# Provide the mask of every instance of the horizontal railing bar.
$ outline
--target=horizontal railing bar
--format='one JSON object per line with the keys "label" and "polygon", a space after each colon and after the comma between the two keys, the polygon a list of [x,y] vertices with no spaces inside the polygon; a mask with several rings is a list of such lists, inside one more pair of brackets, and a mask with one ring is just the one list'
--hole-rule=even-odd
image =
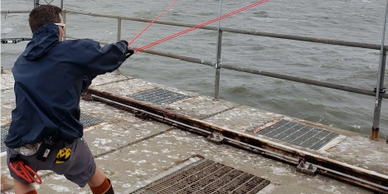
{"label": "horizontal railing bar", "polygon": [[30,10],[14,10],[10,11],[12,10],[8,10],[6,11],[1,11],[1,14],[8,14],[23,13],[29,13],[32,11]]}
{"label": "horizontal railing bar", "polygon": [[[126,20],[141,22],[149,23],[153,21],[152,19],[137,18],[131,17],[117,16],[105,14],[97,14],[88,12],[84,12],[72,10],[66,10],[67,13],[72,13],[85,15],[96,16],[111,18],[120,18]],[[193,27],[197,25],[198,24],[187,24],[175,22],[162,21],[158,20],[156,21],[154,21],[154,23],[172,26],[183,27]],[[214,30],[215,30],[215,28],[207,26],[203,26],[205,27],[201,27],[201,29]]]}
{"label": "horizontal railing bar", "polygon": [[[165,57],[178,59],[184,61],[201,64],[213,67],[215,66],[215,63],[213,62],[203,60],[191,57],[190,57],[179,55],[169,53],[161,52],[149,49],[141,51],[142,52],[154,55],[163,56]],[[76,39],[80,39],[77,37],[66,35],[66,38]],[[103,45],[110,44],[107,42],[101,41],[97,41],[101,44]],[[138,48],[136,47],[131,47],[131,49],[135,50]]]}
{"label": "horizontal railing bar", "polygon": [[[301,83],[330,88],[355,93],[371,96],[375,96],[375,92],[369,90],[356,88],[348,86],[341,85],[318,81],[302,78],[275,73],[258,70],[236,66],[236,65],[225,64],[221,63],[220,67],[225,69],[253,74],[282,79],[285,80],[293,81]],[[178,59],[183,61],[196,63],[214,67],[215,63],[195,58],[179,55],[167,53],[151,50],[146,50],[142,52],[160,56]],[[382,98],[388,98],[388,94],[382,94]]]}
{"label": "horizontal railing bar", "polygon": [[[110,18],[119,19],[123,19],[135,21],[145,22],[144,20],[139,18],[127,17],[114,15],[106,14],[102,14],[89,12],[85,12],[73,10],[69,10],[67,9],[65,10],[64,11],[64,12],[69,13],[79,14],[82,15],[86,15],[100,17]],[[138,19],[140,20],[137,20]]]}
{"label": "horizontal railing bar", "polygon": [[[291,40],[309,42],[342,46],[362,48],[369,49],[380,50],[382,45],[376,44],[362,43],[358,42],[344,41],[328,39],[324,39],[311,37],[291,35],[262,32],[259,32],[255,30],[244,30],[229,28],[219,28],[224,32],[234,33],[241,34],[258,36],[275,38]],[[154,21],[150,19],[146,19],[130,17],[119,16],[106,14],[102,14],[72,10],[64,10],[65,12],[70,13],[85,15],[100,17],[119,19],[149,23]],[[187,24],[174,22],[160,21],[155,21],[154,23],[173,26],[182,27],[193,27],[197,24]],[[218,31],[218,27],[205,26],[200,28],[202,29],[209,30]],[[1,11],[1,13],[29,13],[29,11]],[[384,51],[388,50],[388,46],[384,46]]]}
{"label": "horizontal railing bar", "polygon": [[152,50],[146,49],[148,50],[141,51],[143,52],[155,55],[161,56],[178,59],[184,61],[189,62],[196,63],[213,67],[215,66],[215,63],[213,62],[203,60],[196,58],[179,55],[167,53]]}
{"label": "horizontal railing bar", "polygon": [[[379,50],[381,49],[381,46],[378,44],[360,43],[358,42],[344,41],[327,39],[323,39],[310,37],[291,35],[271,33],[264,32],[260,32],[253,30],[250,31],[246,30],[242,30],[230,28],[219,28],[224,32],[235,33],[249,35],[268,37],[284,39],[299,41],[310,42],[342,46],[354,47],[370,49]],[[118,19],[119,18],[133,21],[150,23],[154,20],[129,17],[116,16],[105,14],[97,14],[71,10],[67,10],[67,12],[93,16],[98,16],[103,17],[114,18]],[[174,22],[160,21],[155,21],[154,23],[173,26],[184,27],[193,27],[198,25],[196,24],[186,24]],[[218,31],[218,27],[205,26],[200,28],[202,29]],[[388,46],[386,46],[384,50],[388,50]]]}
{"label": "horizontal railing bar", "polygon": [[[259,70],[236,66],[231,64],[226,64],[220,63],[220,67],[224,69],[242,72],[259,75],[270,77],[302,83],[307,84],[324,87],[338,90],[350,92],[360,94],[371,96],[375,96],[375,92],[369,90],[363,89],[342,85],[319,81],[302,78],[275,73]],[[150,54],[161,56],[178,59],[183,61],[201,64],[213,67],[215,66],[215,63],[191,57],[190,57],[162,52],[146,49],[148,50],[141,51]],[[384,93],[381,96],[388,99],[388,94]],[[106,42],[99,42],[104,45],[109,43]],[[65,36],[70,38],[77,39],[77,38],[69,36]],[[136,49],[135,47],[130,49]]]}
{"label": "horizontal railing bar", "polygon": [[[259,70],[252,69],[243,67],[238,67],[233,65],[227,64],[220,64],[221,68],[231,70],[243,72],[252,74],[268,76],[269,77],[277,78],[285,80],[293,81],[301,83],[307,84],[324,87],[339,90],[366,95],[373,96],[377,95],[373,91],[369,90],[342,85],[319,81],[302,78],[298,77],[290,76],[282,74],[275,73]],[[388,94],[382,94],[381,96],[384,98],[388,98]]]}
{"label": "horizontal railing bar", "polygon": [[[251,31],[243,30],[228,28],[220,28],[221,30],[225,32],[236,33],[259,36],[277,38],[281,39],[285,39],[299,41],[310,42],[326,44],[342,46],[355,47],[369,49],[380,50],[381,46],[378,44],[361,43],[359,42],[344,41],[328,39],[324,39],[311,37],[301,36],[292,35],[280,34],[271,33],[263,32],[258,32],[253,30]],[[387,50],[388,46],[385,46],[385,50]]]}

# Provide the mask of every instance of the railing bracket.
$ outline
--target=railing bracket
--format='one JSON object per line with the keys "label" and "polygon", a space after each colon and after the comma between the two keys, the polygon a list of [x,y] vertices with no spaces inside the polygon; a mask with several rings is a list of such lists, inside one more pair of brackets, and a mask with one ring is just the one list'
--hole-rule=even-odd
{"label": "railing bracket", "polygon": [[216,133],[212,133],[206,138],[209,140],[216,143],[220,143],[219,144],[223,142],[224,141],[224,137],[223,136]]}
{"label": "railing bracket", "polygon": [[310,163],[302,161],[300,161],[298,167],[297,165],[296,171],[299,172],[304,173],[308,175],[315,176],[317,172],[317,167]]}
{"label": "railing bracket", "polygon": [[[386,88],[382,88],[382,90],[381,88],[379,93],[383,94],[386,93]],[[376,88],[374,88],[373,92],[376,93]]]}

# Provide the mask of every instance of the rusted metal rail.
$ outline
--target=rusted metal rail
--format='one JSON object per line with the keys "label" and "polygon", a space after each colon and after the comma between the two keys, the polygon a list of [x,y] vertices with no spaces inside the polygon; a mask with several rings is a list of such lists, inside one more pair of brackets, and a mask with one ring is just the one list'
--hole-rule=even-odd
{"label": "rusted metal rail", "polygon": [[217,139],[217,142],[223,142],[249,150],[256,153],[294,165],[298,165],[301,161],[311,163],[318,169],[318,173],[349,183],[359,186],[378,193],[388,193],[388,176],[379,173],[354,166],[331,159],[273,142],[267,140],[262,138],[241,133],[213,125],[209,123],[173,112],[156,106],[144,103],[125,97],[119,97],[112,94],[92,89],[89,89],[85,95],[90,100],[100,101],[120,109],[128,111],[133,113],[139,117],[153,119],[176,127],[182,129],[187,130],[212,139]]}

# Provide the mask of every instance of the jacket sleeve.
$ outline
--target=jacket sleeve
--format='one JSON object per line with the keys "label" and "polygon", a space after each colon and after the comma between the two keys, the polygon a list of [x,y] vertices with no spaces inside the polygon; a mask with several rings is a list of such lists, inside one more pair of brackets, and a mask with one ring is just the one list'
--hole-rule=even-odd
{"label": "jacket sleeve", "polygon": [[77,64],[83,67],[87,75],[98,75],[113,71],[120,67],[121,64],[127,59],[127,55],[129,51],[127,47],[127,41],[121,41],[103,46],[102,48],[99,43],[93,40],[89,39],[79,39],[71,42],[67,42],[68,46],[66,50],[68,51],[66,57],[71,60],[72,63]]}

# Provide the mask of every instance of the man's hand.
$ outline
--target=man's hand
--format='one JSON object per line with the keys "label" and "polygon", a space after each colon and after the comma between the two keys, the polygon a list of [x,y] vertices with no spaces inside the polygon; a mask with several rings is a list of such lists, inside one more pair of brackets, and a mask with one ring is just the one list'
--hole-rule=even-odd
{"label": "man's hand", "polygon": [[129,58],[133,53],[134,55],[134,50],[133,50],[128,47],[127,48],[126,58]]}

